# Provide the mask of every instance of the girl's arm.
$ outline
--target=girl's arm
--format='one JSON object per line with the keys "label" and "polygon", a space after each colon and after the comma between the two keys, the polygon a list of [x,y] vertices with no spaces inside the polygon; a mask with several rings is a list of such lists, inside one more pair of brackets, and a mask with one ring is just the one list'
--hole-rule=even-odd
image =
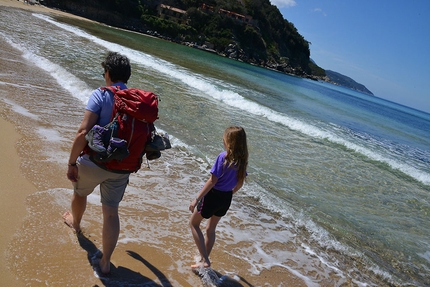
{"label": "girl's arm", "polygon": [[238,182],[236,186],[234,187],[232,191],[233,193],[233,194],[237,192],[243,185],[243,181],[244,183],[243,179],[242,181]]}
{"label": "girl's arm", "polygon": [[189,207],[189,209],[192,213],[193,212],[195,207],[200,200],[214,187],[218,180],[218,179],[215,175],[211,174],[210,178],[207,181],[201,190],[196,197],[191,203]]}

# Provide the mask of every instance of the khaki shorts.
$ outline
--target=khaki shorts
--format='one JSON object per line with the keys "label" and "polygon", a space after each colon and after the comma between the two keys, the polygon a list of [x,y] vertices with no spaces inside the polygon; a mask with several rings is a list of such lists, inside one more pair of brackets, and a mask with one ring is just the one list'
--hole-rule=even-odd
{"label": "khaki shorts", "polygon": [[118,207],[121,200],[122,200],[124,193],[129,181],[129,174],[123,174],[113,173],[102,169],[96,166],[88,166],[84,164],[78,164],[78,181],[73,183],[74,191],[80,196],[87,196],[92,193],[95,188],[100,185],[101,204],[113,207]]}

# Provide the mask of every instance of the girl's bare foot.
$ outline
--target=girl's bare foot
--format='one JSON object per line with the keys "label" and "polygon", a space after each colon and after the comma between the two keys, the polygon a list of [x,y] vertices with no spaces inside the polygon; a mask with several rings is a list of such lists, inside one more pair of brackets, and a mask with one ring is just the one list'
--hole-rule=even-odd
{"label": "girl's bare foot", "polygon": [[192,270],[193,269],[199,268],[201,267],[206,268],[210,267],[211,264],[203,260],[199,260],[201,261],[193,265],[191,265]]}
{"label": "girl's bare foot", "polygon": [[73,223],[73,215],[68,211],[66,211],[63,215],[62,217],[64,221],[64,223],[74,230],[77,234],[81,233],[81,231],[80,226],[74,226]]}

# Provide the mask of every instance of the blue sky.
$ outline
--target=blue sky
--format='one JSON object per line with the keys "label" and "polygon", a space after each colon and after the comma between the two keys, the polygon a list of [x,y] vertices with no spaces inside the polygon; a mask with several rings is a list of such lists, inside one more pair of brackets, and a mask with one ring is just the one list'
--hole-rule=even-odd
{"label": "blue sky", "polygon": [[375,96],[423,111],[430,113],[430,0],[413,0],[409,1],[387,0],[271,0],[272,4],[277,6],[285,19],[294,24],[298,31],[310,44],[311,58],[322,68],[335,71],[347,76],[366,86]]}

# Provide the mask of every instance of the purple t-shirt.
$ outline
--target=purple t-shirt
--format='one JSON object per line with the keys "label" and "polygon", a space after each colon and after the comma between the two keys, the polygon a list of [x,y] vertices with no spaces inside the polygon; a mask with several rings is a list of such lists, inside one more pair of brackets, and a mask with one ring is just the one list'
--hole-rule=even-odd
{"label": "purple t-shirt", "polygon": [[235,166],[232,166],[228,168],[223,166],[224,160],[226,155],[226,151],[220,153],[217,158],[210,172],[218,178],[218,180],[214,187],[214,189],[216,189],[222,191],[230,191],[236,186],[238,182],[237,177],[237,170]]}

